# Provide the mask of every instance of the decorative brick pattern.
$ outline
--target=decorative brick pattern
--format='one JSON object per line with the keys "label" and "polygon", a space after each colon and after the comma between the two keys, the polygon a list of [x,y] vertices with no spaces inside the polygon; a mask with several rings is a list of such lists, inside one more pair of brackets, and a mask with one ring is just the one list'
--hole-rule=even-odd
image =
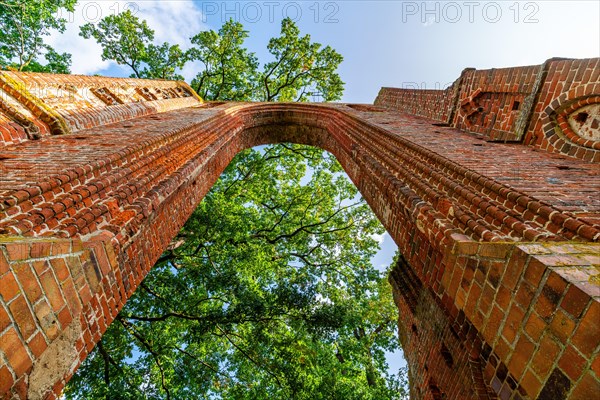
{"label": "decorative brick pattern", "polygon": [[[598,244],[600,237],[600,175],[595,164],[551,152],[529,140],[531,145],[498,142],[525,131],[527,115],[541,106],[531,100],[545,92],[542,83],[556,61],[552,59],[541,66],[487,72],[466,70],[450,91],[415,94],[383,88],[376,105],[201,103],[188,89],[169,82],[10,73],[11,88],[27,88],[29,96],[11,95],[10,107],[0,108],[8,124],[21,126],[25,136],[5,141],[0,153],[0,397],[57,399],[63,386],[233,157],[242,149],[266,143],[293,142],[318,146],[334,154],[399,247],[403,256],[389,278],[400,313],[399,332],[409,364],[413,395],[417,399],[464,398],[497,399],[533,399],[555,393],[575,400],[594,392],[600,383],[600,294]],[[29,138],[22,118],[42,121],[39,138]],[[43,115],[47,112],[65,123],[70,134],[51,135],[56,127]],[[476,115],[467,123],[473,104],[495,112],[495,120]],[[36,84],[54,89],[37,97],[36,107],[26,105]],[[412,108],[422,100],[425,118],[396,111]],[[513,110],[515,101],[523,101],[523,109]],[[521,87],[510,84],[516,79],[523,80]],[[455,122],[461,129],[440,125]],[[73,101],[63,100],[72,92]]]}
{"label": "decorative brick pattern", "polygon": [[[436,286],[438,275],[430,272],[437,267],[427,265],[420,253],[413,253],[410,262],[402,258],[389,277],[400,312],[399,328],[401,341],[411,369],[412,397],[417,398],[431,398],[428,381],[435,381],[439,390],[449,398],[494,398],[507,399],[536,398],[540,392],[559,393],[559,389],[553,387],[556,376],[561,376],[563,395],[556,398],[578,398],[572,390],[579,384],[594,388],[598,380],[585,383],[584,371],[589,370],[598,357],[600,318],[598,314],[600,287],[581,279],[583,270],[590,276],[599,276],[600,245],[540,244],[515,245],[510,243],[488,244],[460,240],[458,236],[452,251],[443,258],[430,249],[425,260],[442,260],[440,268],[444,273]],[[419,272],[421,265],[426,274],[409,280],[412,291],[407,285],[405,276]],[[426,286],[415,287],[422,280]],[[540,394],[540,399],[551,398]]]}
{"label": "decorative brick pattern", "polygon": [[48,134],[74,133],[82,130],[143,116],[201,104],[201,100],[185,82],[161,81],[153,81],[137,79],[118,79],[72,75],[53,75],[34,73],[21,73],[2,71],[0,75],[0,150],[4,145],[15,144],[28,139],[37,139]]}
{"label": "decorative brick pattern", "polygon": [[[600,59],[591,59],[587,60],[558,60],[550,64],[547,77],[541,89],[530,127],[527,132],[525,143],[534,144],[545,150],[568,155],[589,161],[600,162],[600,141],[582,138],[573,132],[566,119],[570,113],[582,107],[592,104],[598,104],[600,93]],[[597,125],[595,129],[600,129]]]}
{"label": "decorative brick pattern", "polygon": [[600,129],[600,117],[596,115],[590,117],[587,136],[583,137],[575,132],[568,121],[570,113],[587,106],[591,110],[596,110],[600,101],[600,58],[579,60],[565,59],[550,59],[541,65],[533,66],[483,70],[466,69],[450,88],[443,90],[427,90],[382,88],[375,102],[379,106],[433,119],[464,131],[478,134],[487,141],[522,142],[549,151],[563,154],[587,161],[600,162],[600,142],[592,133]]}
{"label": "decorative brick pattern", "polygon": [[490,140],[510,141],[519,139],[519,132],[516,132],[517,123],[527,96],[532,95],[541,66],[531,66],[500,69],[482,70],[468,70],[463,72],[459,93],[457,111],[452,125],[466,131],[478,133]]}

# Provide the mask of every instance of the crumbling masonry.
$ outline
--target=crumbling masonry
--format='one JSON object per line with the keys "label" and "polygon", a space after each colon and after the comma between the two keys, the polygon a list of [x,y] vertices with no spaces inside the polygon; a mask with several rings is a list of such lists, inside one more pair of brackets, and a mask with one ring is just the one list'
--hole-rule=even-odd
{"label": "crumbling masonry", "polygon": [[551,59],[541,65],[491,70],[466,69],[452,86],[444,90],[382,89],[373,105],[337,104],[205,103],[185,84],[176,82],[8,72],[0,72],[0,398],[56,399],[65,384],[232,158],[243,149],[265,143],[293,142],[319,146],[335,155],[403,253],[389,279],[399,311],[399,333],[410,368],[411,392],[414,399],[592,399],[600,395],[600,124],[600,59]]}

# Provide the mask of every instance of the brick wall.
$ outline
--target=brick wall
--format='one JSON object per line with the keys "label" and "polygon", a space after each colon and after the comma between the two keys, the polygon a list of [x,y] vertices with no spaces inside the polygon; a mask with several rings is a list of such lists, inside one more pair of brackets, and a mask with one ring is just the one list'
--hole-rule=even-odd
{"label": "brick wall", "polygon": [[374,103],[376,105],[402,111],[411,114],[426,117],[444,123],[449,123],[453,109],[454,97],[456,94],[457,84],[443,90],[429,90],[389,88],[385,87],[381,89]]}
{"label": "brick wall", "polygon": [[24,241],[20,238],[4,238],[0,244],[0,375],[0,394],[5,394],[1,398],[10,398],[9,391],[18,398],[39,398],[54,399],[79,364],[88,354],[126,300],[115,252],[110,243],[110,235],[102,234],[87,243],[77,239],[32,239]]}
{"label": "brick wall", "polygon": [[518,140],[520,135],[515,129],[524,104],[527,97],[533,94],[537,76],[540,72],[541,66],[531,66],[527,67],[521,67],[485,70],[466,70],[461,77],[457,108],[452,125],[459,129],[480,134],[491,140]]}
{"label": "brick wall", "polygon": [[411,276],[419,267],[423,254],[411,254],[411,266],[402,258],[389,277],[400,312],[399,326],[401,341],[411,369],[412,396],[417,399],[458,398],[500,398],[581,399],[592,398],[600,389],[598,378],[600,359],[597,349],[600,308],[600,288],[588,279],[598,273],[594,266],[600,262],[599,245],[531,244],[483,244],[461,240],[458,236],[452,252],[442,260],[443,274],[433,275],[427,273],[428,265],[424,266],[424,282]]}
{"label": "brick wall", "polygon": [[119,79],[74,75],[53,75],[37,73],[21,73],[0,71],[0,148],[6,145],[19,143],[29,139],[34,140],[51,133],[58,134],[69,133],[143,116],[196,105],[202,102],[190,87],[183,82],[131,79]]}
{"label": "brick wall", "polygon": [[[550,59],[541,65],[485,70],[466,69],[452,86],[445,90],[427,90],[382,88],[375,102],[379,106],[429,118],[446,123],[460,130],[478,135],[488,141],[521,142],[552,152],[559,153],[588,161],[600,162],[600,136],[592,134],[600,129],[600,58],[579,60],[565,59]],[[576,113],[583,117],[583,122],[576,118]],[[580,129],[584,135],[579,134]]]}
{"label": "brick wall", "polygon": [[[6,145],[0,152],[0,279],[5,279],[0,298],[0,392],[6,398],[54,398],[105,329],[233,157],[243,148],[284,141],[311,144],[334,154],[399,247],[404,258],[390,278],[401,317],[400,330],[410,368],[413,395],[418,399],[467,398],[531,399],[557,392],[571,399],[583,398],[599,386],[599,299],[597,243],[600,239],[599,173],[593,164],[520,144],[507,144],[490,137],[485,145],[481,135],[439,125],[439,120],[401,114],[375,105],[193,103],[197,105],[147,115],[119,117],[121,104],[102,107],[92,126],[72,134],[73,121],[86,118],[86,110],[65,118],[67,107],[56,111],[62,119],[49,120],[48,128],[65,121],[68,130]],[[101,85],[127,86],[129,80],[110,80]],[[497,72],[483,74],[480,79],[497,79]],[[473,86],[477,73],[464,83]],[[556,354],[549,366],[546,354]],[[527,161],[532,167],[513,167]]]}
{"label": "brick wall", "polygon": [[[570,114],[575,113],[583,107],[600,103],[600,59],[588,59],[586,60],[557,60],[549,62],[547,75],[540,89],[538,100],[533,110],[532,120],[527,130],[524,142],[536,146],[545,150],[568,155],[589,161],[600,162],[600,139],[593,140],[580,137],[569,124],[567,120]],[[597,121],[592,129],[600,131],[600,116],[597,111],[594,115],[590,115],[589,119],[592,124]]]}

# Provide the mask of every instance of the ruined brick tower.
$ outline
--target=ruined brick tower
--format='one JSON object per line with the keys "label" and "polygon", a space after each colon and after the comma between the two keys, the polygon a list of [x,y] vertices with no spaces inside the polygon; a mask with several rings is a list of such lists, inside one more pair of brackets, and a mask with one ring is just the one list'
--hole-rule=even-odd
{"label": "ruined brick tower", "polygon": [[54,399],[194,209],[236,153],[251,146],[286,141],[314,145],[334,153],[403,253],[389,279],[399,311],[399,333],[410,368],[411,390],[413,399],[593,399],[600,396],[600,133],[600,59],[577,60],[551,59],[541,65],[493,70],[465,70],[448,90],[381,89],[374,105],[203,103],[187,85],[177,82],[0,72],[0,398]]}

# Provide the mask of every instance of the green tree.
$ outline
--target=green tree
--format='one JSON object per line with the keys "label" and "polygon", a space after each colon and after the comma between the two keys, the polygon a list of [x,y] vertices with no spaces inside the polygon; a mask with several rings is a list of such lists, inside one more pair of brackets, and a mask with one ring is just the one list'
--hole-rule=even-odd
{"label": "green tree", "polygon": [[[44,37],[49,35],[54,30],[64,33],[66,20],[57,16],[61,10],[73,11],[77,0],[5,0],[0,3],[0,66],[14,68],[20,71],[30,71],[68,73],[72,58],[67,53],[59,54],[51,47],[44,43]],[[46,58],[47,64],[43,65],[39,62],[42,55]]]}
{"label": "green tree", "polygon": [[235,158],[175,239],[174,244],[160,259],[68,386],[66,398],[136,398],[311,399],[389,399],[397,397],[398,379],[388,374],[384,354],[397,348],[395,307],[385,277],[372,267],[370,259],[378,247],[372,236],[383,233],[383,229],[353,185],[341,172],[341,168],[332,156],[317,149],[298,145],[279,145],[243,152]]}
{"label": "green tree", "polygon": [[46,62],[44,65],[35,60],[31,61],[27,66],[22,69],[23,71],[68,74],[70,73],[71,59],[71,54],[65,53],[60,54],[53,49],[48,47],[44,55]]}
{"label": "green tree", "polygon": [[326,101],[339,100],[342,96],[344,84],[336,71],[339,65],[343,61],[343,57],[328,45],[321,49],[322,44],[310,42],[310,35],[300,36],[300,31],[290,18],[282,20],[280,37],[270,39],[268,49],[275,59],[264,66],[264,71],[259,78],[263,101],[306,101],[316,96]]}
{"label": "green tree", "polygon": [[176,72],[183,67],[187,60],[187,54],[181,49],[179,45],[172,45],[166,42],[160,45],[149,44],[146,49],[145,56],[142,58],[146,65],[140,74],[142,78],[157,79],[180,80],[184,80],[183,76]]}
{"label": "green tree", "polygon": [[201,62],[203,68],[192,81],[191,85],[201,97],[208,100],[247,101],[307,101],[317,98],[327,101],[340,100],[345,85],[336,71],[344,58],[329,46],[311,42],[310,35],[300,36],[300,31],[290,18],[282,20],[280,37],[270,39],[267,48],[274,59],[263,66],[263,72],[259,72],[259,63],[255,55],[243,46],[248,34],[241,23],[229,19],[218,31],[210,30],[201,32],[191,38],[192,48],[185,52],[178,46],[165,43],[159,46],[152,44],[155,32],[142,20],[127,11],[120,14],[107,16],[96,25],[89,23],[81,27],[80,35],[86,38],[93,38],[103,47],[102,60],[113,60],[132,69],[135,78],[183,79],[176,72],[189,60]]}
{"label": "green tree", "polygon": [[189,59],[200,61],[205,69],[198,73],[192,82],[192,86],[203,99],[212,100],[248,101],[254,99],[257,76],[258,61],[255,55],[242,46],[249,33],[244,30],[241,23],[229,20],[216,32],[212,30],[200,32],[190,40],[195,45],[189,52]]}
{"label": "green tree", "polygon": [[145,20],[141,20],[128,10],[116,15],[109,15],[100,20],[97,25],[88,23],[80,27],[80,35],[86,39],[93,38],[103,47],[102,60],[113,60],[118,64],[130,67],[133,72],[131,76],[137,78],[183,80],[182,76],[176,72],[185,65],[188,55],[177,45],[172,45],[166,42],[161,45],[156,45],[152,43],[154,39],[154,30],[150,28]]}
{"label": "green tree", "polygon": [[147,55],[147,46],[154,38],[154,31],[148,27],[146,21],[141,21],[129,10],[116,15],[108,15],[98,22],[97,26],[91,23],[88,23],[80,27],[80,35],[87,39],[92,37],[103,47],[102,56],[102,60],[113,60],[120,65],[125,65],[131,68],[133,72],[133,77],[141,78],[142,64]]}
{"label": "green tree", "polygon": [[327,101],[340,100],[344,84],[336,70],[344,58],[329,46],[322,48],[321,44],[311,42],[310,35],[300,36],[300,30],[290,18],[282,20],[280,36],[269,41],[268,50],[274,59],[264,65],[263,72],[258,72],[259,66],[255,55],[247,50],[243,45],[248,33],[239,22],[227,21],[218,32],[212,31],[201,32],[191,40],[195,46],[190,52],[190,59],[200,60],[205,68],[193,79],[192,85],[203,98],[210,100],[305,101],[317,98]]}
{"label": "green tree", "polygon": [[[183,399],[385,399],[402,398],[406,377],[389,374],[384,354],[399,348],[395,333],[397,313],[386,278],[369,263],[378,246],[373,237],[384,230],[331,155],[307,146],[285,144],[244,151],[234,159],[143,282],[66,388],[66,398]],[[335,71],[342,58],[330,48],[311,43],[289,20],[283,20],[281,37],[270,40],[269,49],[276,61],[265,64],[261,74],[256,56],[243,46],[248,34],[241,24],[229,20],[219,31],[202,32],[192,38],[193,47],[186,56],[201,61],[204,67],[191,84],[207,100],[232,100],[305,101],[317,94],[327,101],[339,98],[344,86]],[[170,48],[166,45],[155,49],[164,60]],[[147,59],[149,44],[140,60]]]}

